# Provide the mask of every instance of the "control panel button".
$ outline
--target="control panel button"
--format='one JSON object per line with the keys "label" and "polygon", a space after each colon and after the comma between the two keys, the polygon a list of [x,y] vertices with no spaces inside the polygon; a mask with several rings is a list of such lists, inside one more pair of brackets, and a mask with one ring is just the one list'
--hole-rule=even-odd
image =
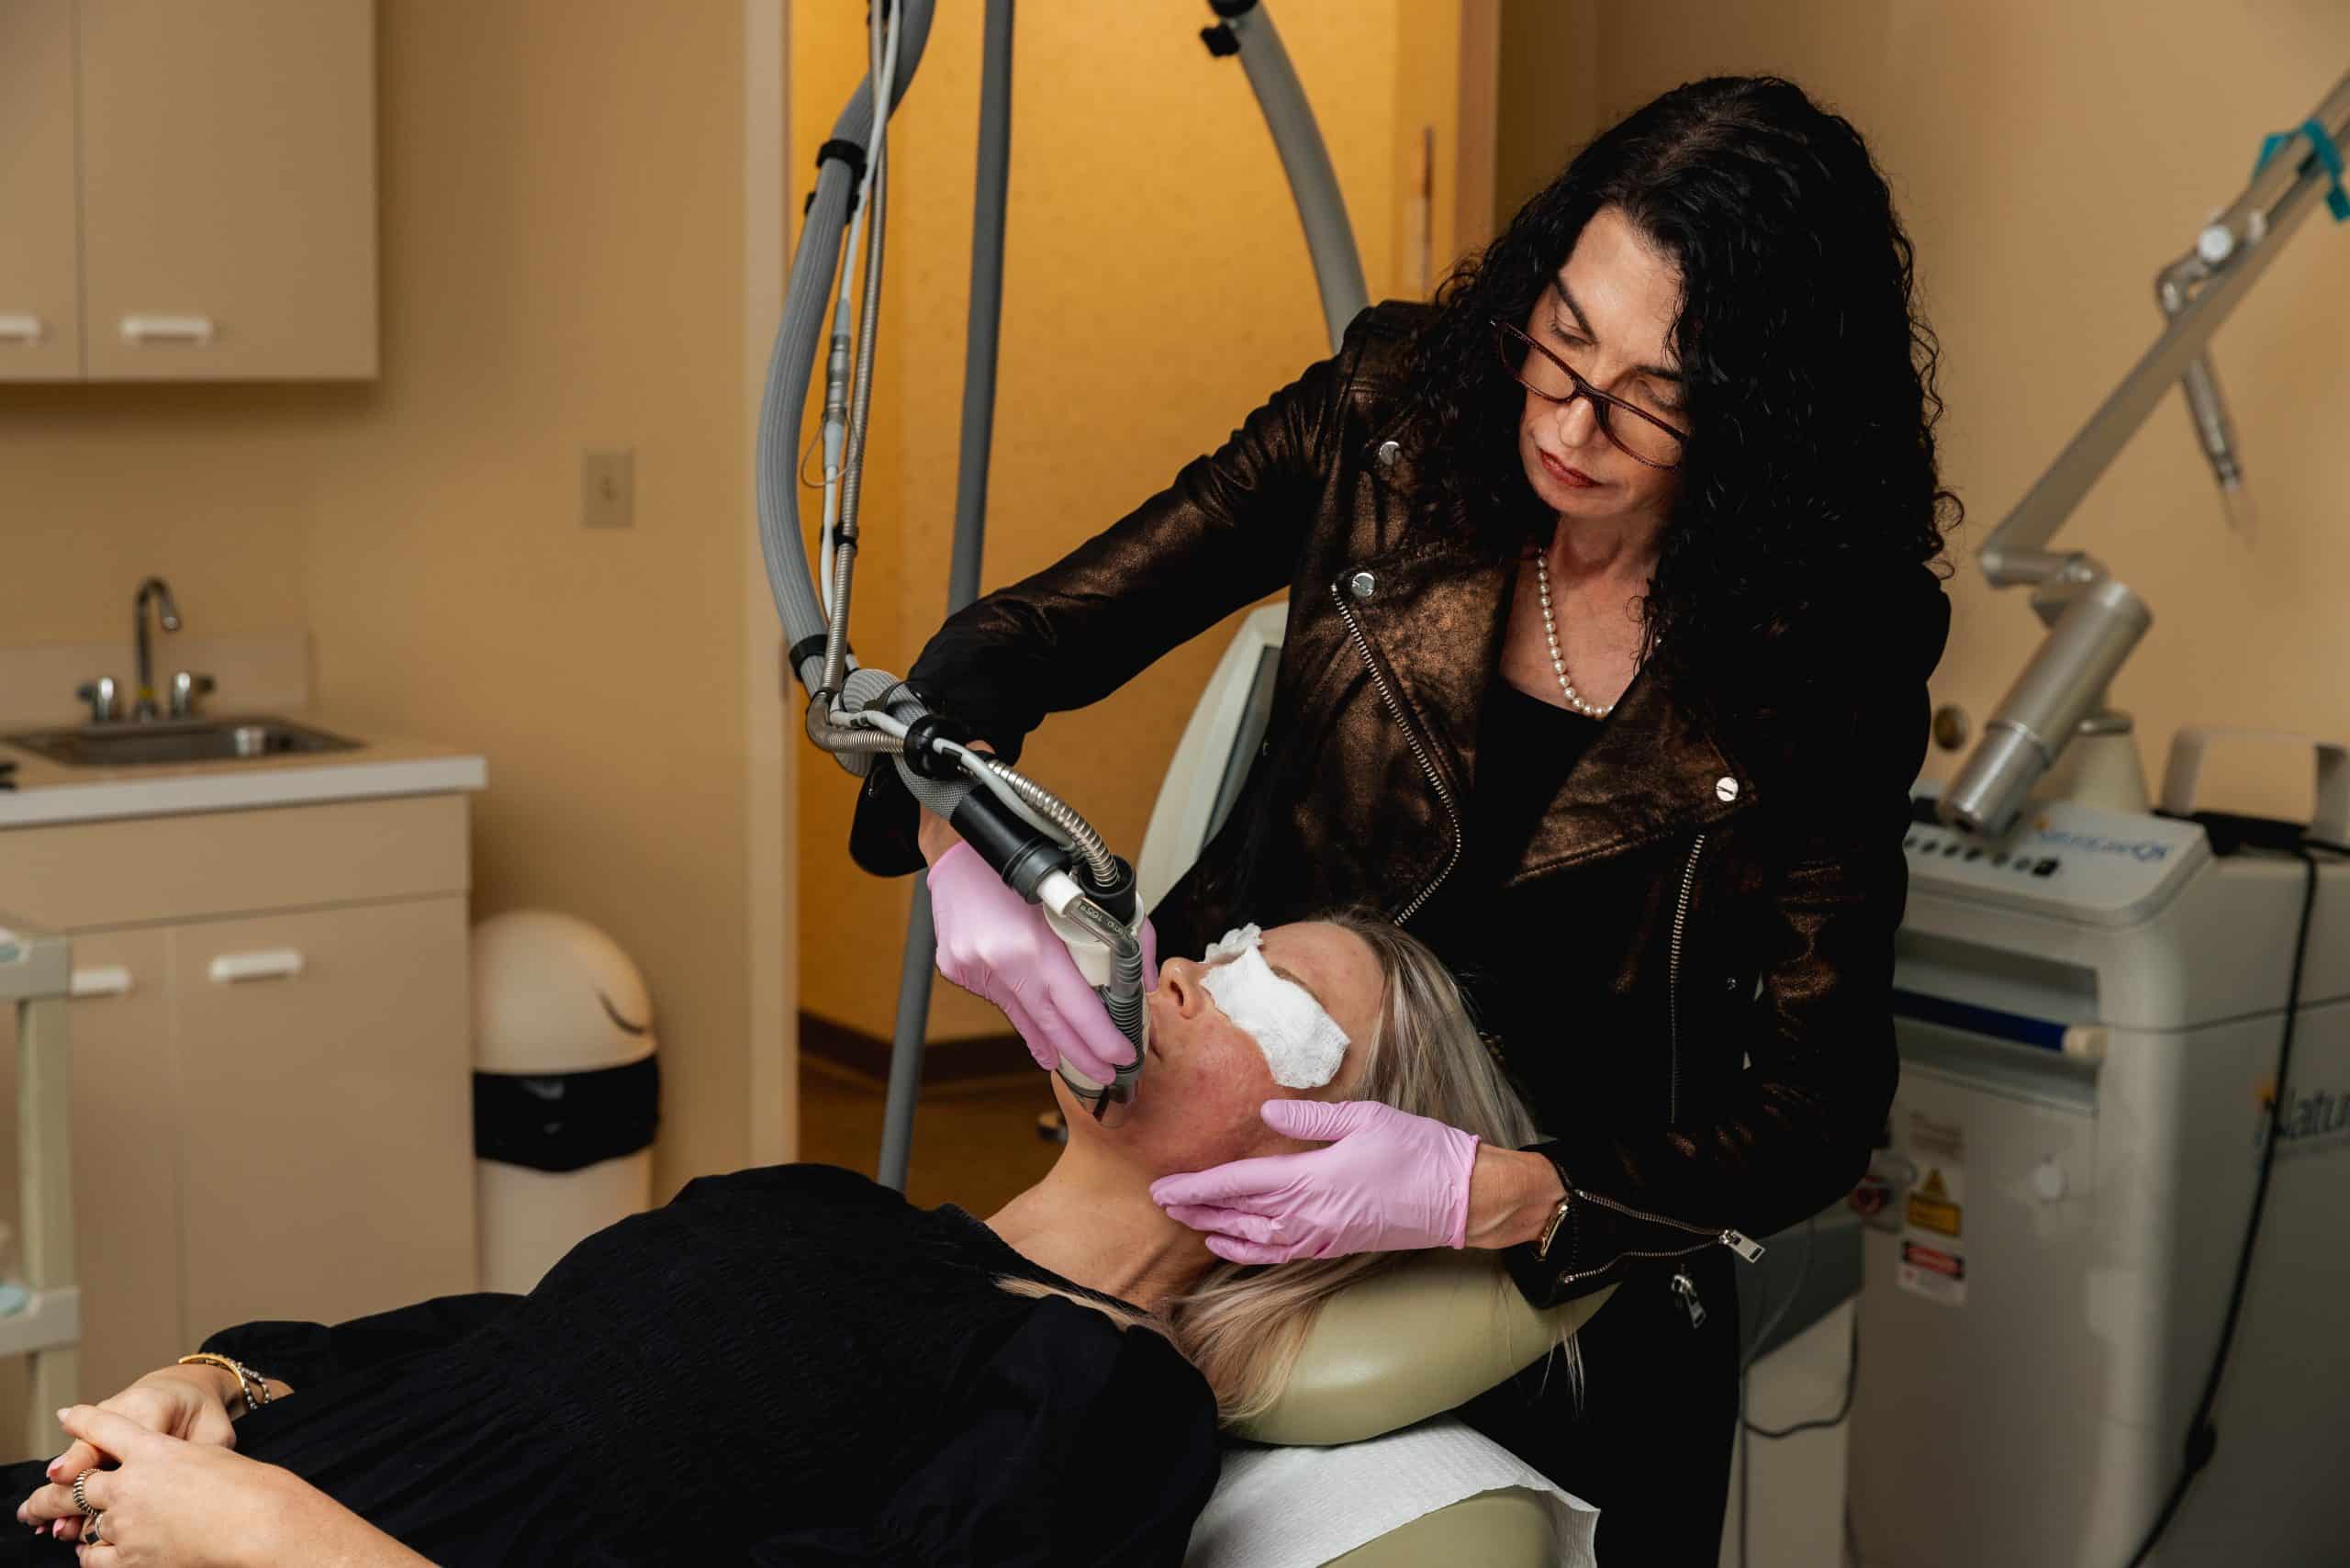
{"label": "control panel button", "polygon": [[2036,862],[2031,868],[2031,875],[2043,878],[2053,876],[2059,867],[2058,859],[2052,857],[2043,857]]}

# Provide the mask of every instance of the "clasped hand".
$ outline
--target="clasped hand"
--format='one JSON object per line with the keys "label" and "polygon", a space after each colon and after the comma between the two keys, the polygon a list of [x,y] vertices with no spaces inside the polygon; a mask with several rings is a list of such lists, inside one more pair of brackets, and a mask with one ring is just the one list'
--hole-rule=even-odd
{"label": "clasped hand", "polygon": [[288,1472],[234,1453],[235,1434],[221,1388],[207,1368],[171,1367],[149,1374],[100,1406],[77,1406],[60,1413],[60,1422],[74,1441],[46,1469],[50,1481],[17,1508],[19,1523],[80,1543],[87,1523],[73,1495],[73,1483],[85,1470],[84,1497],[105,1515],[102,1541],[84,1547],[81,1558],[93,1568],[171,1564],[174,1568],[240,1568],[283,1560],[276,1543],[321,1495]]}

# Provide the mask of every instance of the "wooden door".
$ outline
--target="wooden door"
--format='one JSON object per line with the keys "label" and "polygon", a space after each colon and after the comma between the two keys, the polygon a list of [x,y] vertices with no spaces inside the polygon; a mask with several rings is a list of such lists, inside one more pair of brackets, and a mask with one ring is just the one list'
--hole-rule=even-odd
{"label": "wooden door", "polygon": [[93,380],[372,377],[376,370],[374,19],[370,0],[82,0],[79,70],[86,370]]}
{"label": "wooden door", "polygon": [[73,0],[0,0],[0,381],[76,379],[82,373],[82,346],[77,261],[78,229],[75,141],[75,19]]}
{"label": "wooden door", "polygon": [[474,1290],[476,1273],[465,902],[451,896],[187,925],[171,932],[182,1067],[186,1336],[194,1340],[231,1324],[263,1317],[338,1321],[440,1294]]}

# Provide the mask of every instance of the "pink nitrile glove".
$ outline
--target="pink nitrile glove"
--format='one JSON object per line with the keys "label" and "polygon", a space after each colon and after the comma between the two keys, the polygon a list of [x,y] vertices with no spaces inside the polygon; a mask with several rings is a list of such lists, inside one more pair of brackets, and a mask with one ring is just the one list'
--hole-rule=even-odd
{"label": "pink nitrile glove", "polygon": [[1246,1159],[1194,1173],[1166,1176],[1152,1184],[1151,1195],[1170,1216],[1208,1235],[1208,1249],[1229,1262],[1259,1264],[1441,1246],[1458,1249],[1464,1245],[1471,1181],[1480,1140],[1476,1136],[1377,1102],[1273,1099],[1259,1111],[1267,1126],[1291,1137],[1325,1142],[1329,1147],[1301,1153]]}
{"label": "pink nitrile glove", "polygon": [[[1067,946],[1053,934],[1041,907],[1025,902],[967,843],[957,843],[931,868],[927,878],[936,938],[936,966],[945,978],[1001,1009],[1022,1037],[1037,1064],[1050,1071],[1059,1060],[1095,1083],[1110,1083],[1117,1064],[1131,1064],[1136,1049],[1109,1016],[1100,997],[1082,976]],[[1157,987],[1156,936],[1147,919],[1141,930],[1146,991]]]}

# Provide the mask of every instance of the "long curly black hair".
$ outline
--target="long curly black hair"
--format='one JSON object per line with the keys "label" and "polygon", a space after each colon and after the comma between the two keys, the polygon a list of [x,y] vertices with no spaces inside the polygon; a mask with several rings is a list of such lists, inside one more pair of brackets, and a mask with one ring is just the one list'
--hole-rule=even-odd
{"label": "long curly black hair", "polygon": [[1937,476],[1937,341],[1917,307],[1912,247],[1859,132],[1790,83],[1774,77],[1719,77],[1670,90],[1592,140],[1485,251],[1456,267],[1412,349],[1410,386],[1433,455],[1421,508],[1510,555],[1549,538],[1556,521],[1525,480],[1516,438],[1524,396],[1497,354],[1488,320],[1523,323],[1594,214],[1612,205],[1680,266],[1684,296],[1673,330],[1691,432],[1644,613],[1651,648],[1716,669],[1731,668],[1816,615],[1830,616],[1939,557],[1962,509]]}

